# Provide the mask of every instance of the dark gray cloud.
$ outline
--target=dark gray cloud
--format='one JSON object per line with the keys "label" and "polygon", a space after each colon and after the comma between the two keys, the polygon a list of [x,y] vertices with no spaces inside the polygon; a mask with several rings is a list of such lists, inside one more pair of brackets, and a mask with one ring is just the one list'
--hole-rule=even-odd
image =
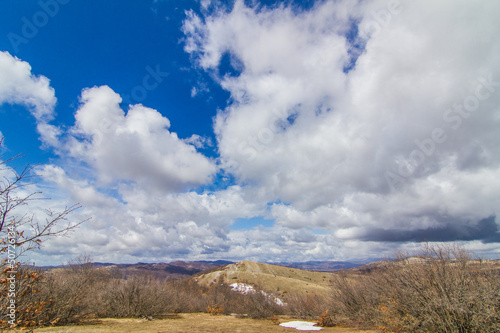
{"label": "dark gray cloud", "polygon": [[368,231],[361,239],[365,241],[392,242],[421,242],[428,241],[433,242],[468,241],[479,240],[485,243],[500,242],[500,231],[496,222],[496,216],[490,216],[479,221],[474,225],[471,226],[460,223],[455,224],[448,222],[444,227],[412,230],[387,230],[379,228],[375,228]]}

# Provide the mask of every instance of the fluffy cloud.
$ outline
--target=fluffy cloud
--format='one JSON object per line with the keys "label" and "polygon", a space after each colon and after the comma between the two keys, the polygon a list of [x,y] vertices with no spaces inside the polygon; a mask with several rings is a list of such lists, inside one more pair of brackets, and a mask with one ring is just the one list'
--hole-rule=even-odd
{"label": "fluffy cloud", "polygon": [[8,52],[0,52],[0,73],[2,73],[0,83],[0,103],[22,104],[27,106],[38,121],[53,119],[53,111],[56,101],[54,89],[50,87],[49,80],[43,76],[36,76],[31,73],[31,66],[26,62],[22,61],[16,57],[11,56]]}
{"label": "fluffy cloud", "polygon": [[[500,4],[494,1],[475,2],[373,1],[319,1],[308,11],[285,6],[249,7],[239,0],[230,8],[220,8],[218,2],[203,1],[201,17],[189,11],[183,26],[186,48],[197,68],[208,73],[231,94],[230,105],[216,114],[214,128],[219,156],[216,162],[195,150],[211,143],[195,134],[185,139],[170,131],[170,121],[159,112],[139,104],[120,109],[121,97],[107,86],[84,89],[73,127],[63,134],[49,123],[56,98],[45,77],[33,77],[28,64],[4,54],[0,62],[17,65],[23,74],[13,86],[26,87],[30,81],[33,89],[17,88],[22,94],[0,84],[0,101],[28,105],[37,119],[45,141],[71,157],[57,165],[48,165],[38,169],[48,195],[55,197],[56,206],[79,201],[85,208],[77,218],[93,217],[69,239],[58,239],[47,243],[43,253],[59,259],[85,252],[100,261],[129,262],[180,259],[320,260],[391,256],[397,247],[410,250],[420,241],[468,241],[472,248],[498,254],[499,230],[496,218],[500,204],[500,131],[500,91],[500,27],[496,23]],[[262,217],[276,221],[271,227],[255,227],[249,230],[232,230],[232,224],[239,218]],[[222,187],[212,184],[217,173],[236,177],[231,186]],[[68,196],[57,195],[53,183]],[[193,94],[207,94],[203,89],[195,89]],[[2,72],[16,67],[0,65]],[[202,190],[209,184],[214,191]]]}
{"label": "fluffy cloud", "polygon": [[72,135],[68,144],[69,154],[86,162],[94,168],[100,181],[107,183],[115,181],[131,181],[150,189],[158,189],[170,191],[177,191],[189,186],[194,186],[208,183],[217,170],[213,162],[196,151],[195,147],[178,138],[177,134],[169,131],[170,122],[157,111],[140,105],[132,105],[126,114],[120,107],[121,97],[106,85],[83,90],[81,98],[81,105],[75,115],[76,123],[71,131]]}
{"label": "fluffy cloud", "polygon": [[47,123],[54,118],[54,109],[57,100],[55,96],[54,90],[50,85],[49,79],[44,76],[37,76],[31,73],[31,67],[28,63],[10,55],[9,53],[0,51],[0,103],[20,104],[26,106],[37,121],[37,128],[44,142],[52,145],[56,143],[60,130],[54,126]]}
{"label": "fluffy cloud", "polygon": [[[265,192],[269,201],[287,202],[272,205],[271,213],[279,225],[294,228],[307,226],[332,231],[341,239],[420,241],[436,230],[451,232],[444,240],[485,239],[482,226],[495,231],[499,189],[496,180],[500,177],[499,142],[500,103],[499,28],[494,22],[500,6],[492,1],[481,4],[447,1],[438,3],[402,1],[398,2],[374,1],[356,4],[351,1],[319,2],[309,11],[296,11],[284,6],[273,8],[248,7],[241,1],[237,1],[231,11],[217,11],[204,18],[190,12],[184,26],[187,39],[185,50],[191,54],[199,67],[215,75],[222,87],[231,93],[233,103],[217,115],[215,126],[222,165],[240,180]],[[231,76],[223,67],[223,57],[229,57],[234,70]]]}
{"label": "fluffy cloud", "polygon": [[89,253],[98,261],[134,262],[138,260],[155,261],[178,258],[190,258],[209,259],[215,257],[226,257],[232,243],[228,237],[229,227],[237,217],[252,217],[261,209],[244,194],[238,185],[212,193],[197,193],[192,191],[180,193],[157,193],[151,196],[151,191],[136,184],[121,184],[113,196],[109,193],[109,188],[100,188],[86,180],[77,180],[70,177],[60,166],[46,165],[37,170],[37,174],[44,180],[42,186],[48,194],[54,194],[53,184],[57,185],[57,194],[53,196],[56,203],[78,202],[85,208],[74,219],[93,218],[75,231],[71,239],[59,239],[48,242],[42,253],[53,257],[62,256],[75,256],[81,253]]}

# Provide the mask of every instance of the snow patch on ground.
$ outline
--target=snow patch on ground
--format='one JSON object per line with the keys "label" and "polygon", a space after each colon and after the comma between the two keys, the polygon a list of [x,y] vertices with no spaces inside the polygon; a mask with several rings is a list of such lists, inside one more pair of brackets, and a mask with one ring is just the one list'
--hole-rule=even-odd
{"label": "snow patch on ground", "polygon": [[318,331],[324,329],[321,327],[316,326],[315,327],[316,323],[301,321],[291,321],[293,322],[289,322],[280,324],[280,326],[288,328],[295,328],[296,330],[303,331]]}
{"label": "snow patch on ground", "polygon": [[242,283],[234,283],[229,286],[233,289],[232,290],[240,293],[245,295],[249,293],[254,293],[256,292],[253,286]]}
{"label": "snow patch on ground", "polygon": [[[234,283],[229,286],[233,289],[232,290],[240,293],[245,295],[251,293],[255,293],[256,291],[253,287],[253,286],[242,283]],[[285,304],[282,300],[278,298],[273,295],[270,295],[264,292],[265,291],[260,291],[263,295],[270,299],[272,299],[275,303],[276,304],[280,306],[284,306]]]}
{"label": "snow patch on ground", "polygon": [[282,300],[276,297],[274,297],[274,301],[276,305],[277,304],[279,306],[284,306],[285,304]]}

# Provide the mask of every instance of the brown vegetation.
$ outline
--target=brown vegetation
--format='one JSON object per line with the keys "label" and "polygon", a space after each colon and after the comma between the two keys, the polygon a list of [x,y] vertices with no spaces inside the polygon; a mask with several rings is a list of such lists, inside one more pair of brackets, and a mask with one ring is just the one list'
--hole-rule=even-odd
{"label": "brown vegetation", "polygon": [[[222,275],[207,285],[198,283],[194,278],[172,281],[160,279],[154,275],[130,276],[113,275],[113,270],[94,267],[85,256],[65,268],[42,272],[30,267],[18,267],[19,294],[18,299],[19,318],[32,326],[57,325],[76,323],[98,318],[135,318],[160,319],[173,314],[206,312],[213,315],[233,315],[244,318],[273,318],[276,323],[283,316],[306,319],[319,319],[320,326],[356,326],[362,328],[375,328],[387,332],[492,332],[500,330],[500,275],[499,265],[485,260],[473,260],[470,254],[462,248],[454,245],[444,246],[425,246],[418,257],[400,254],[397,260],[374,265],[368,270],[346,270],[330,276],[333,284],[329,292],[322,295],[309,292],[295,292],[291,279],[287,281],[292,291],[286,291],[277,287],[274,295],[262,291],[259,285],[250,281],[240,281],[252,285],[256,291],[244,294],[232,290]],[[285,304],[277,305],[275,296],[279,296]],[[268,276],[261,268],[274,269],[266,266],[256,266]],[[0,284],[1,292],[5,293],[5,284]],[[2,308],[1,315],[5,315],[6,308]],[[278,270],[273,270],[277,277]],[[257,275],[262,282],[262,275]]]}
{"label": "brown vegetation", "polygon": [[331,327],[335,326],[335,321],[333,317],[329,314],[329,310],[325,310],[321,315],[317,324],[322,327]]}
{"label": "brown vegetation", "polygon": [[[207,312],[213,314],[225,314],[234,313],[253,318],[267,318],[282,312],[279,306],[274,303],[272,299],[259,292],[249,295],[243,295],[232,290],[228,285],[218,281],[208,286],[203,286],[190,279],[171,281],[156,278],[154,274],[130,277],[114,276],[110,270],[94,267],[87,258],[81,258],[67,267],[44,272],[39,271],[31,267],[19,267],[17,278],[18,289],[16,313],[20,326],[26,327],[80,323],[88,319],[99,318],[160,318],[171,313],[180,313]],[[0,290],[3,296],[7,291],[7,283],[2,279]],[[1,318],[6,318],[7,309],[4,305],[0,311]],[[8,326],[5,320],[1,326]]]}
{"label": "brown vegetation", "polygon": [[425,245],[417,257],[406,254],[400,254],[397,260],[386,263],[380,267],[364,274],[338,274],[334,284],[334,302],[333,309],[339,322],[368,326],[377,326],[383,331],[392,332],[500,332],[500,271],[498,266],[483,260],[473,260],[472,255],[463,248],[453,244],[451,245]]}

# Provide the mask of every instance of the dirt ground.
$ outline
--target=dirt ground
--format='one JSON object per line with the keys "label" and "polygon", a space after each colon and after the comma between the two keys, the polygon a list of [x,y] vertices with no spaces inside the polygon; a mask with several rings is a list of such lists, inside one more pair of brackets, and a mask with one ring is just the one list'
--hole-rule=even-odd
{"label": "dirt ground", "polygon": [[[212,332],[222,333],[271,332],[300,332],[294,329],[281,327],[276,323],[270,320],[261,320],[242,318],[238,318],[234,316],[214,316],[203,313],[195,314],[181,314],[176,317],[168,319],[161,319],[148,321],[144,319],[102,319],[91,324],[70,326],[52,327],[36,329],[32,332],[43,333],[81,333],[85,332],[94,333],[140,332],[169,333],[181,333],[179,332],[192,333]],[[376,331],[357,330],[350,328],[344,328],[335,327],[331,328],[325,328],[319,332],[332,332],[336,333],[355,332],[375,333]],[[280,319],[280,322],[292,321],[295,319]],[[28,329],[21,332],[30,332]]]}

